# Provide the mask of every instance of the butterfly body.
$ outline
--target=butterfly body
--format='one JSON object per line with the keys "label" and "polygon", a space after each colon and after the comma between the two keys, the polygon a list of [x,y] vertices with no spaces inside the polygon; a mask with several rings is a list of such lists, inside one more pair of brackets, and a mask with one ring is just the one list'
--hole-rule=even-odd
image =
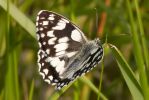
{"label": "butterfly body", "polygon": [[96,39],[91,41],[87,40],[83,33],[84,32],[81,32],[79,28],[64,17],[63,16],[56,13],[44,10],[43,10],[38,13],[37,18],[36,29],[37,27],[37,37],[39,42],[39,46],[40,48],[38,52],[38,59],[39,71],[40,73],[43,77],[44,81],[48,82],[49,84],[56,85],[56,89],[60,89],[64,86],[67,85],[72,81],[78,77],[90,71],[96,64],[100,62],[103,57],[103,49],[101,45],[100,40]]}

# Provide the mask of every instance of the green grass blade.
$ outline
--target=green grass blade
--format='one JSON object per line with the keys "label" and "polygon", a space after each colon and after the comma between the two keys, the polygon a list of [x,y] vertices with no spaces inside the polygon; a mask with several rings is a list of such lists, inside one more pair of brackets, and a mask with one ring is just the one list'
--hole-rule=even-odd
{"label": "green grass blade", "polygon": [[74,84],[74,90],[73,94],[74,100],[79,100],[80,94],[79,82],[78,81],[74,82],[73,86]]}
{"label": "green grass blade", "polygon": [[34,86],[34,80],[32,80],[30,89],[29,96],[29,100],[33,100],[33,96]]}
{"label": "green grass blade", "polygon": [[[83,76],[79,79],[86,84],[98,95],[99,91],[98,88],[95,87],[95,85],[93,85],[93,83],[84,76]],[[103,100],[108,100],[106,96],[100,92],[100,96],[102,99]]]}
{"label": "green grass blade", "polygon": [[14,77],[13,72],[13,61],[12,57],[13,59],[13,54],[12,53],[7,56],[7,62],[8,60],[7,64],[8,63],[7,67],[8,69],[5,79],[5,100],[17,100],[16,97],[15,93],[17,93],[13,90],[15,90],[14,78],[13,75]]}
{"label": "green grass blade", "polygon": [[48,100],[58,100],[59,97],[73,84],[71,83],[66,87],[62,88],[60,91],[56,91],[50,96]]}
{"label": "green grass blade", "polygon": [[[71,83],[66,87],[65,87],[59,91],[55,91],[54,94],[49,97],[49,100],[52,100],[50,99],[55,100],[57,100],[69,87],[73,84]],[[98,90],[93,84],[93,83],[84,76],[83,75],[80,79],[79,77],[80,81],[81,81],[86,84],[98,95],[99,91]],[[104,96],[101,92],[100,95],[102,99],[103,100],[108,100],[106,96]]]}
{"label": "green grass blade", "polygon": [[6,58],[7,64],[6,62],[7,66],[6,64],[7,69],[7,73],[5,77],[5,89],[4,87],[5,91],[4,89],[5,98],[4,96],[5,100],[8,100],[15,99],[13,95],[15,95],[13,91],[12,90],[13,86],[12,79],[12,69],[11,65],[13,65],[11,58],[11,56],[13,55],[9,54],[9,47],[10,49],[9,42],[10,37],[9,39],[9,37],[10,33],[9,35],[10,31],[10,23],[9,10],[10,10],[9,7],[9,0],[8,0],[6,6],[7,14],[6,18],[8,19],[6,20],[7,22],[6,37]]}
{"label": "green grass blade", "polygon": [[128,64],[124,58],[121,53],[114,45],[110,45],[111,47],[112,52],[117,62],[121,72],[130,91],[134,100],[143,100],[143,96],[140,85],[139,84],[136,78],[135,77],[134,73],[133,72]]}
{"label": "green grass blade", "polygon": [[19,100],[19,87],[18,78],[17,71],[18,73],[17,68],[18,70],[17,66],[18,68],[17,63],[17,59],[15,55],[17,54],[15,52],[17,51],[12,51],[7,57],[7,73],[5,79],[5,93],[4,91],[5,95],[5,99],[8,100]]}
{"label": "green grass blade", "polygon": [[148,69],[149,69],[149,52],[147,46],[147,44],[144,31],[142,22],[141,17],[141,13],[139,12],[138,1],[139,0],[134,0],[137,14],[139,25],[138,23],[139,27],[141,36],[140,39],[142,44],[144,57],[145,61],[145,63]]}
{"label": "green grass blade", "polygon": [[0,100],[4,100],[4,90],[2,90],[0,94]]}
{"label": "green grass blade", "polygon": [[145,100],[149,100],[149,95],[148,84],[147,75],[145,70],[146,68],[144,63],[145,61],[143,59],[143,55],[142,57],[143,50],[141,48],[140,41],[139,37],[140,37],[138,33],[137,32],[136,26],[135,25],[135,21],[133,17],[133,13],[131,9],[130,2],[129,0],[126,0],[127,10],[128,8],[128,13],[130,20],[131,26],[132,36],[132,40],[134,48],[134,54],[135,58],[139,73],[140,79],[140,83],[142,84],[140,84],[142,88],[144,97]]}
{"label": "green grass blade", "polygon": [[[16,6],[11,3],[9,3],[10,7],[10,16],[14,18],[16,22],[20,24],[20,26],[22,26],[29,34],[35,38],[35,27],[34,23],[21,12]],[[6,12],[7,10],[7,2],[4,0],[0,0],[0,5]]]}
{"label": "green grass blade", "polygon": [[100,77],[100,80],[98,92],[98,99],[96,100],[100,100],[101,89],[102,85],[102,81],[104,68],[104,61],[103,63],[104,59],[102,62],[102,64],[101,73],[99,77]]}
{"label": "green grass blade", "polygon": [[[7,65],[6,63],[7,71],[5,79],[5,86],[4,88],[5,92],[4,90],[5,98],[7,100],[19,100],[19,89],[17,73],[18,73],[17,68],[18,70],[17,66],[18,68],[17,62],[16,49],[14,49],[10,48],[11,43],[10,40],[11,40],[10,37],[11,39],[10,35],[11,31],[10,33],[10,8],[11,10],[9,0],[7,0],[6,6],[7,16],[7,24],[6,39],[6,59]],[[11,53],[10,51],[11,49]]]}
{"label": "green grass blade", "polygon": [[14,81],[13,79],[14,82],[15,90],[14,90],[16,94],[16,100],[21,100],[19,98],[20,94],[19,89],[19,85],[18,72],[18,65],[17,61],[18,63],[17,54],[18,53],[16,49],[14,49],[13,52],[13,66],[12,64],[13,68],[14,75],[13,73],[14,77]]}

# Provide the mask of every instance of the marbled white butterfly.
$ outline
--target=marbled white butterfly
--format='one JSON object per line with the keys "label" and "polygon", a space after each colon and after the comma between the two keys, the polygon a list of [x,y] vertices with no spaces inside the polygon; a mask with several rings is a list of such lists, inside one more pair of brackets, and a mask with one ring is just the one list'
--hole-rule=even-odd
{"label": "marbled white butterfly", "polygon": [[39,48],[38,55],[38,60],[39,72],[42,76],[44,80],[45,81],[50,84],[55,85],[58,90],[67,85],[72,81],[78,77],[79,77],[90,71],[94,66],[100,62],[103,57],[103,49],[99,40],[97,39],[90,41],[85,37],[83,32],[75,25],[72,23],[66,18],[61,15],[57,14],[57,13],[44,10],[43,10],[38,13],[36,21],[37,36],[40,49]]}

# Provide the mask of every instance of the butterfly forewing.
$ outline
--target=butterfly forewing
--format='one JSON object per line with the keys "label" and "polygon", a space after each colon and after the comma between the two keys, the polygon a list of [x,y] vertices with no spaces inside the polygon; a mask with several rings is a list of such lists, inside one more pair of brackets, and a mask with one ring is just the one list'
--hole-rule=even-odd
{"label": "butterfly forewing", "polygon": [[64,54],[64,51],[67,51],[67,52],[65,52],[65,56],[68,53],[68,56],[71,56],[72,52],[78,51],[84,42],[86,42],[86,39],[80,30],[68,20],[62,16],[57,14],[53,12],[45,11],[43,10],[38,13],[36,24],[37,30],[37,34],[39,38],[39,42],[41,47],[47,54],[47,55],[52,56],[58,56]]}
{"label": "butterfly forewing", "polygon": [[[101,46],[96,44],[98,43],[93,41],[94,46],[88,42],[88,41],[84,35],[77,26],[76,26],[67,19],[64,17],[56,13],[44,10],[43,10],[38,13],[36,21],[37,37],[39,45],[38,58],[39,71],[41,75],[42,75],[44,80],[50,84],[55,85],[59,89],[63,87],[65,85],[69,84],[69,82],[74,80],[77,76],[81,76],[84,73],[88,72],[91,68],[91,66],[94,66],[101,60],[102,56],[103,51]],[[91,53],[91,52],[96,50],[101,52],[102,53]],[[86,56],[85,57],[81,54],[86,54]],[[90,60],[94,58],[94,62]],[[86,43],[87,47],[84,46]],[[96,57],[93,56],[97,55],[96,56]],[[97,57],[100,56],[101,56],[101,57]],[[96,59],[99,58],[101,59]]]}

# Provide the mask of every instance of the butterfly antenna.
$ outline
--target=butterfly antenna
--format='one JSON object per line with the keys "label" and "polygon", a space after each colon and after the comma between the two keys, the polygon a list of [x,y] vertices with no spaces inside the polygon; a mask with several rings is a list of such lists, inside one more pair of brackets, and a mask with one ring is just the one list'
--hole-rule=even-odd
{"label": "butterfly antenna", "polygon": [[98,13],[96,7],[95,9],[94,7],[95,11],[96,17],[95,15],[96,23],[96,32],[98,32]]}
{"label": "butterfly antenna", "polygon": [[108,34],[106,32],[106,37],[105,42],[107,45]]}

